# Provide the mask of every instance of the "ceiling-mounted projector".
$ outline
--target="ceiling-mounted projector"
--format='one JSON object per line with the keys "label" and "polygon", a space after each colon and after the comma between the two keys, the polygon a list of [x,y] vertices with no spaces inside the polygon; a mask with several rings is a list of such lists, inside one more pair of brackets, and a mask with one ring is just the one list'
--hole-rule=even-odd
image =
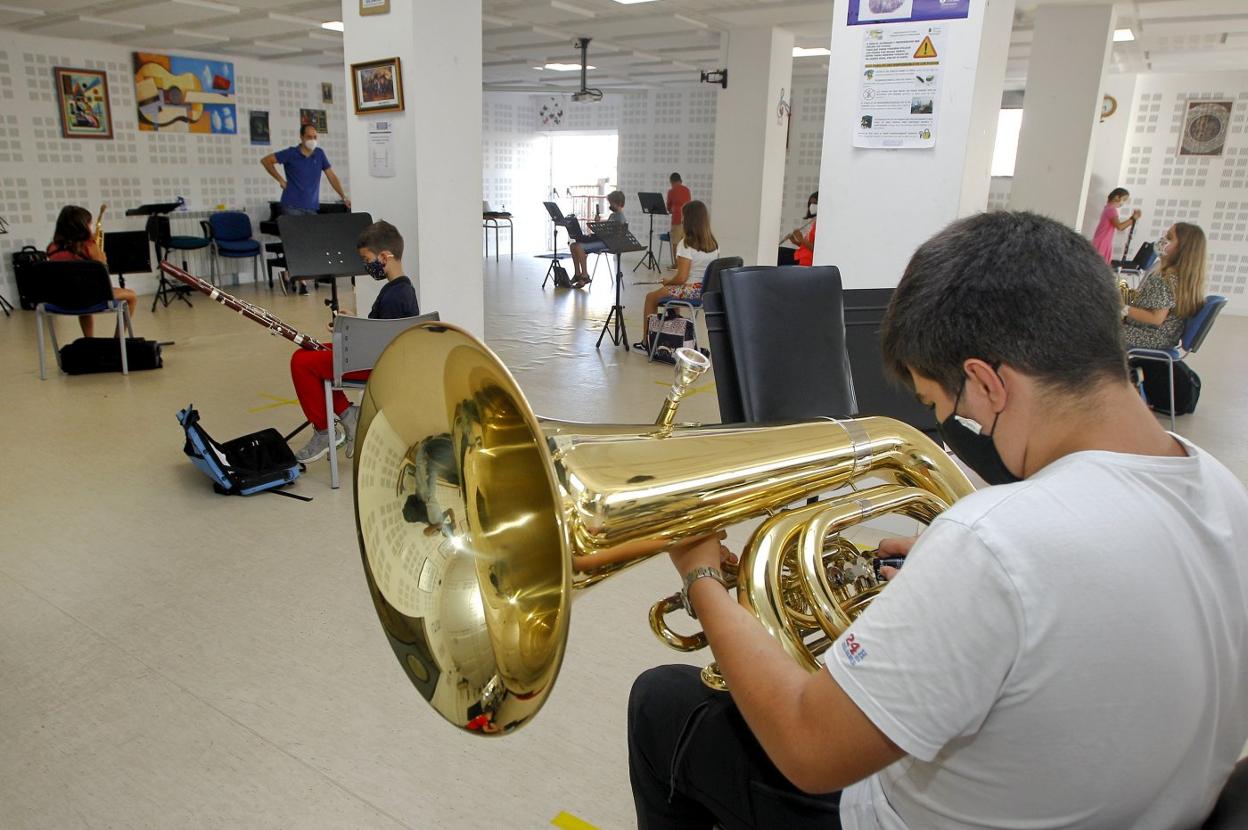
{"label": "ceiling-mounted projector", "polygon": [[594,102],[601,101],[604,93],[598,89],[587,87],[587,72],[588,64],[587,51],[591,38],[581,37],[576,40],[576,46],[581,50],[581,82],[580,89],[571,95],[572,102]]}

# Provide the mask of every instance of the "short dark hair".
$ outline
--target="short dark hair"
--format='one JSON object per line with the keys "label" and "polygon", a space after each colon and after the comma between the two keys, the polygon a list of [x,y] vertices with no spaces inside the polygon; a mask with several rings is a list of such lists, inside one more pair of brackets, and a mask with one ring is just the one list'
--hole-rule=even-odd
{"label": "short dark hair", "polygon": [[910,370],[933,380],[952,396],[962,388],[965,360],[976,357],[992,364],[1004,363],[1066,393],[1086,390],[1105,380],[1126,378],[1126,362],[1120,322],[1121,295],[1111,270],[1085,238],[1056,221],[1030,212],[996,211],[958,220],[919,247],[910,261],[884,316],[881,337],[885,364],[896,377],[911,386]]}
{"label": "short dark hair", "polygon": [[626,198],[625,194],[619,190],[615,190],[608,194],[607,198],[609,204],[622,208],[625,204]]}
{"label": "short dark hair", "polygon": [[378,221],[369,225],[362,231],[357,239],[357,250],[366,248],[376,253],[388,250],[396,259],[402,259],[404,244],[403,238],[395,226],[385,221]]}
{"label": "short dark hair", "polygon": [[299,135],[301,139],[302,139],[309,129],[315,128],[315,125],[311,123],[302,123],[300,127],[300,131]]}
{"label": "short dark hair", "polygon": [[673,172],[670,177],[670,183],[681,183],[683,180],[679,173]]}
{"label": "short dark hair", "polygon": [[1130,196],[1129,191],[1122,187],[1118,187],[1110,191],[1106,201],[1111,201],[1119,197]]}

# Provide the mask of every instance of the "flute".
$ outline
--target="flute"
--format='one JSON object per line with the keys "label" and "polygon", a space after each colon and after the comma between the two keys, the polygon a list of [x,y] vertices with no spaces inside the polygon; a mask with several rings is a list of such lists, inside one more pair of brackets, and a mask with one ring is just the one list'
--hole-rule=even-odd
{"label": "flute", "polygon": [[200,291],[222,305],[235,311],[268,329],[271,334],[290,340],[303,349],[317,351],[330,349],[326,345],[294,329],[266,310],[231,295],[208,282],[181,269],[163,260],[159,267],[164,273]]}
{"label": "flute", "polygon": [[781,237],[778,244],[782,244],[788,240],[795,233],[800,233],[804,235],[806,230],[810,228],[815,223],[815,217],[811,217],[802,225],[793,231]]}

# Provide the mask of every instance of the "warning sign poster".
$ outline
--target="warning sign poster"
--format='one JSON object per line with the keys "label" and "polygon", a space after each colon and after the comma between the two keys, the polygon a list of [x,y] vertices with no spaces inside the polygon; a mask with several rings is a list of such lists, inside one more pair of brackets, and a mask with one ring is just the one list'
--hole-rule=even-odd
{"label": "warning sign poster", "polygon": [[939,26],[887,26],[863,31],[863,56],[859,81],[857,118],[853,146],[863,148],[914,149],[929,148],[935,145],[940,103],[940,91],[945,44],[944,29]]}

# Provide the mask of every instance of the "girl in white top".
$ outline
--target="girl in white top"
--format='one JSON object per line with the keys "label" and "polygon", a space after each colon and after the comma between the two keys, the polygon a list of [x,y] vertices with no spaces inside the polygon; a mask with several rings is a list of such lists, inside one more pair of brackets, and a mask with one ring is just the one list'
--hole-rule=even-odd
{"label": "girl in white top", "polygon": [[660,286],[646,295],[643,315],[643,340],[633,347],[646,352],[649,332],[648,327],[650,317],[657,312],[660,300],[667,297],[682,299],[700,299],[703,287],[702,277],[708,265],[719,257],[718,244],[711,230],[708,211],[703,201],[693,200],[684,206],[683,221],[685,236],[676,251],[677,270],[673,276],[661,282]]}

